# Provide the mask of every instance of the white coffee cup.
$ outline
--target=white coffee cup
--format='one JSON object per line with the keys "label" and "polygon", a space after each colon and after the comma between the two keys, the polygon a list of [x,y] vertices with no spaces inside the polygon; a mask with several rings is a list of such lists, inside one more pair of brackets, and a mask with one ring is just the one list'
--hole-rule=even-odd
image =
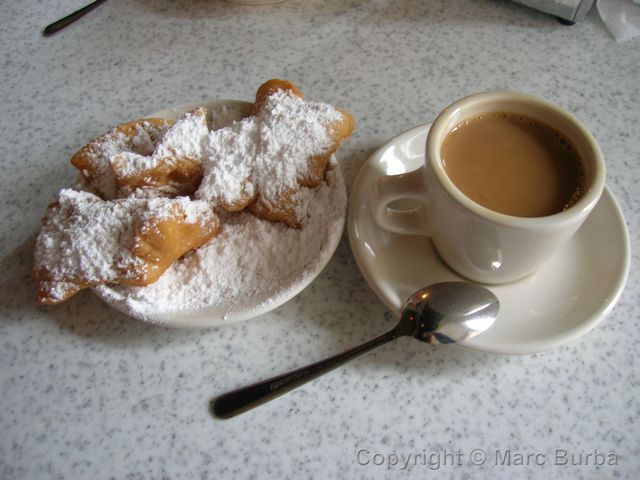
{"label": "white coffee cup", "polygon": [[[601,151],[592,135],[576,117],[550,102],[525,94],[506,91],[477,93],[457,101],[445,109],[432,124],[427,138],[424,165],[416,171],[380,178],[370,198],[371,210],[376,222],[383,228],[397,233],[426,235],[430,236],[436,249],[444,261],[461,275],[477,282],[497,284],[515,281],[534,272],[567,242],[583,223],[599,200],[605,184],[605,165]],[[534,118],[560,132],[572,142],[582,160],[585,178],[583,195],[565,211],[542,217],[517,217],[490,210],[467,197],[447,176],[440,153],[443,141],[451,130],[465,121],[492,112],[509,112]],[[396,209],[392,203],[404,199],[418,200],[420,206],[410,209]]]}

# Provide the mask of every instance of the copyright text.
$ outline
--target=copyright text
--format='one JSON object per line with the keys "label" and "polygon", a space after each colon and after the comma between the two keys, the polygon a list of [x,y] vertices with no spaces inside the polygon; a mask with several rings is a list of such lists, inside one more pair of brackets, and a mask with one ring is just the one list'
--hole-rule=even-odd
{"label": "copyright text", "polygon": [[565,449],[557,449],[545,452],[523,451],[512,449],[487,449],[477,448],[467,451],[461,449],[423,450],[412,452],[382,452],[360,447],[356,452],[356,461],[358,465],[380,467],[388,469],[409,470],[415,468],[427,468],[433,470],[439,470],[444,467],[453,467],[467,465],[480,466],[484,465],[495,466],[541,466],[550,465],[559,467],[570,466],[613,466],[618,465],[618,459],[615,452],[598,450],[588,451],[572,451]]}

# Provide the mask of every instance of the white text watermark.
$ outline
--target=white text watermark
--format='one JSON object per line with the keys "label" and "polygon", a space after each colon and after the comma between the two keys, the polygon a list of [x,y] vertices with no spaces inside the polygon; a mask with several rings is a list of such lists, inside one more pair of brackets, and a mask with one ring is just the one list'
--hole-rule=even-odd
{"label": "white text watermark", "polygon": [[614,466],[618,465],[617,453],[595,449],[591,451],[572,451],[565,449],[557,449],[545,452],[523,451],[512,449],[488,449],[476,448],[466,451],[459,449],[422,450],[411,452],[403,452],[391,451],[387,452],[377,451],[365,448],[361,448],[356,451],[356,461],[358,465],[365,466],[381,467],[386,469],[409,470],[415,468],[427,468],[433,470],[439,470],[446,467],[454,467],[467,465],[480,466],[484,465],[495,466],[543,466],[550,465],[559,467],[570,466]]}

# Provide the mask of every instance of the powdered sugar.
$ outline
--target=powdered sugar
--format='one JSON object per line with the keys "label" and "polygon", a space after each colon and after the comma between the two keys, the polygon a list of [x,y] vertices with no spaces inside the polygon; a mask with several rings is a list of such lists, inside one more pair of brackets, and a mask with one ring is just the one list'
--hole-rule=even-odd
{"label": "powdered sugar", "polygon": [[143,154],[131,151],[126,151],[110,156],[109,161],[117,177],[126,177],[143,174],[147,171],[157,168],[160,163],[165,162],[171,163],[178,159],[188,159],[200,164],[204,145],[208,137],[208,130],[206,122],[206,109],[200,108],[181,116],[167,131],[152,153]]}
{"label": "powdered sugar", "polygon": [[37,239],[34,257],[36,269],[46,269],[51,280],[62,280],[81,278],[88,283],[97,283],[101,281],[114,281],[118,276],[121,269],[135,271],[141,266],[141,261],[133,256],[124,246],[130,246],[133,241],[133,231],[130,220],[133,211],[140,206],[135,202],[106,202],[90,193],[65,189],[60,192],[56,205],[48,211],[43,227]]}
{"label": "powdered sugar", "polygon": [[204,177],[195,196],[234,205],[241,197],[252,198],[259,191],[264,202],[277,204],[281,195],[288,190],[297,188],[301,179],[308,175],[310,158],[326,153],[332,146],[331,125],[342,121],[342,114],[330,105],[306,101],[285,90],[280,90],[270,95],[257,113],[227,127],[211,132],[203,157]]}
{"label": "powdered sugar", "polygon": [[[295,207],[295,215],[302,220],[299,230],[258,218],[247,212],[224,215],[222,232],[207,243],[176,261],[155,283],[142,287],[102,284],[94,288],[94,292],[110,304],[136,318],[178,326],[211,326],[227,321],[249,318],[276,307],[296,294],[316,277],[330,259],[341,237],[346,209],[346,193],[343,178],[333,158],[325,179],[317,188],[295,188],[296,193],[288,198]],[[291,187],[297,187],[310,156],[330,153],[335,146],[330,137],[333,123],[343,120],[342,114],[328,105],[303,101],[287,93],[276,93],[273,106],[267,100],[256,117],[247,117],[251,104],[240,102],[213,102],[205,106],[214,109],[208,136],[217,136],[224,139],[220,154],[225,156],[220,171],[227,178],[218,178],[222,195],[229,188],[252,195],[261,187],[269,196]],[[152,201],[145,189],[136,188],[127,201]],[[176,113],[191,110],[186,107],[155,115],[160,118],[174,118]],[[210,192],[192,203],[207,204],[217,195]],[[103,152],[107,157],[115,155],[118,145],[112,145]],[[148,155],[161,148],[156,141]],[[133,167],[133,172],[141,171],[140,164]],[[202,183],[200,193],[207,192]],[[138,138],[137,142],[143,145],[144,139]],[[190,202],[187,198],[178,201]]]}
{"label": "powdered sugar", "polygon": [[132,253],[137,234],[153,227],[164,219],[181,215],[185,223],[202,224],[215,220],[214,215],[206,201],[192,201],[188,198],[130,198],[111,201],[105,201],[90,192],[62,189],[57,200],[49,209],[36,242],[34,257],[34,269],[41,280],[48,282],[47,288],[50,299],[64,298],[64,292],[78,288],[73,285],[94,285],[106,282],[115,282],[122,278],[133,278],[143,273],[147,263]]}
{"label": "powdered sugar", "polygon": [[251,104],[244,102],[240,102],[226,101],[228,102],[214,103],[209,105],[207,109],[209,113],[208,128],[213,131],[231,125],[233,122],[238,121],[249,115]]}
{"label": "powdered sugar", "polygon": [[[342,232],[346,205],[346,194],[342,177],[337,170],[338,166],[334,163],[327,176],[329,182],[316,189],[304,189],[301,205],[305,206],[301,212],[308,220],[301,229],[291,229],[282,224],[259,219],[248,213],[231,214],[225,219],[222,233],[175,263],[156,283],[143,287],[99,287],[95,290],[103,299],[132,316],[150,321],[182,323],[173,319],[198,311],[205,316],[238,320],[264,310],[267,305],[275,307],[296,293],[317,275],[333,253]],[[186,319],[182,324],[189,324],[191,320]],[[210,319],[205,323],[211,325]]]}
{"label": "powdered sugar", "polygon": [[[94,172],[90,185],[103,199],[112,199],[118,197],[118,191],[115,180],[115,176],[110,163],[111,158],[124,152],[128,152],[134,155],[141,156],[151,155],[160,140],[167,130],[168,125],[155,125],[148,122],[143,122],[139,125],[135,125],[135,135],[128,137],[120,131],[114,130],[91,142],[87,154]],[[85,177],[89,177],[88,172],[82,172]]]}

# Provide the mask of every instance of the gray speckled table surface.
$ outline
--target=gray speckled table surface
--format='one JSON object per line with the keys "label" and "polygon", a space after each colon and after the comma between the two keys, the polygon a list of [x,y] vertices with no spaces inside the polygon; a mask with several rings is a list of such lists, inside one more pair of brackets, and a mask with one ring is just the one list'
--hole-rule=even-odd
{"label": "gray speckled table surface", "polygon": [[[109,2],[66,30],[48,39],[41,35],[42,26],[84,4],[85,0],[1,2],[0,89],[3,100],[0,127],[2,201],[0,318],[0,479],[164,478],[636,478],[640,467],[640,341],[638,256],[633,248],[640,240],[640,140],[640,39],[617,44],[593,11],[584,23],[567,28],[546,15],[507,0],[347,1],[293,0],[274,6],[250,7],[209,0],[124,0]],[[608,184],[626,216],[633,251],[628,283],[615,310],[591,333],[560,348],[527,356],[499,356],[447,348],[430,348],[409,339],[399,340],[248,414],[226,421],[214,420],[208,413],[208,400],[217,394],[343,350],[387,329],[395,322],[365,283],[344,237],[333,259],[316,281],[293,300],[255,320],[203,331],[165,329],[132,320],[114,311],[87,292],[56,308],[37,308],[30,268],[34,239],[47,204],[75,175],[67,160],[87,140],[121,121],[176,104],[213,98],[251,99],[258,84],[271,77],[290,78],[308,97],[340,105],[354,114],[358,129],[338,153],[349,188],[367,157],[391,136],[432,119],[449,102],[479,90],[509,88],[545,97],[571,110],[592,130],[608,160]],[[477,448],[488,454],[483,465],[471,458]]]}

